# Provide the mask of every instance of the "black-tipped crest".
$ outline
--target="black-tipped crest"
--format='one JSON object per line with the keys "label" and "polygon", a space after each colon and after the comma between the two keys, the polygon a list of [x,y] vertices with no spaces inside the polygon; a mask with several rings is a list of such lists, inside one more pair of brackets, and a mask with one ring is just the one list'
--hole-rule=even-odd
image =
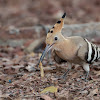
{"label": "black-tipped crest", "polygon": [[[57,22],[50,30],[49,32],[48,30],[48,33],[52,33],[53,34],[57,33],[61,33],[61,31],[63,27],[64,23],[64,19],[66,15],[66,13],[64,13],[62,17],[63,18],[60,18]],[[49,35],[48,34],[48,36],[49,36]]]}
{"label": "black-tipped crest", "polygon": [[63,14],[62,18],[65,18],[66,14],[65,12],[64,15]]}
{"label": "black-tipped crest", "polygon": [[56,22],[59,24],[62,22],[60,21]]}

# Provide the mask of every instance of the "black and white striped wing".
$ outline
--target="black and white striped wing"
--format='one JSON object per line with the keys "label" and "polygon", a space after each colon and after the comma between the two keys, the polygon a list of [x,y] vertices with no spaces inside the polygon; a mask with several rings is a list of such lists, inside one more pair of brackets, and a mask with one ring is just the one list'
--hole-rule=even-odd
{"label": "black and white striped wing", "polygon": [[86,38],[85,40],[87,43],[88,48],[87,46],[88,50],[86,54],[85,58],[88,64],[89,62],[90,64],[94,62],[94,61],[98,61],[99,58],[100,60],[100,48],[96,46],[97,45],[90,43]]}

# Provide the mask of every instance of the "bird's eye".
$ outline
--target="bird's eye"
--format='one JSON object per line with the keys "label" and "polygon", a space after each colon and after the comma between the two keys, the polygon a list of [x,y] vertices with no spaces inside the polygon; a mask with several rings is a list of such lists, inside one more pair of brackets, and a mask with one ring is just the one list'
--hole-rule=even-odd
{"label": "bird's eye", "polygon": [[58,40],[57,36],[56,38],[55,36],[54,40]]}

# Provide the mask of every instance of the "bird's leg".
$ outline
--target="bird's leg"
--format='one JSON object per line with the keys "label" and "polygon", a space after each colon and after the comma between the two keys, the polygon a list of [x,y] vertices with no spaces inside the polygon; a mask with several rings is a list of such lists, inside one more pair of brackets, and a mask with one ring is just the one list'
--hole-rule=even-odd
{"label": "bird's leg", "polygon": [[84,63],[83,68],[86,72],[85,79],[85,81],[89,81],[87,79],[89,75],[90,67],[89,69],[89,64],[85,64]]}
{"label": "bird's leg", "polygon": [[71,69],[67,69],[67,71],[59,78],[64,79],[65,79],[67,75],[70,70]]}
{"label": "bird's leg", "polygon": [[66,78],[68,73],[71,69],[72,68],[72,64],[68,62],[67,65],[68,63],[68,68],[66,72],[59,78],[61,79],[65,79]]}
{"label": "bird's leg", "polygon": [[88,80],[87,79],[89,75],[89,72],[86,72],[85,79],[86,83]]}

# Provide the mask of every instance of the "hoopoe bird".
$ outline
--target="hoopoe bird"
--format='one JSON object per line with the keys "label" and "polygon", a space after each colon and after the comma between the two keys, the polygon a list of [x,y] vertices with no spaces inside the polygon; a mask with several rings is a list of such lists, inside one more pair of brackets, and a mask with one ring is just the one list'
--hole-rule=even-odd
{"label": "hoopoe bird", "polygon": [[40,61],[42,61],[45,55],[48,51],[52,49],[54,60],[58,63],[67,62],[68,66],[68,70],[65,72],[63,76],[66,76],[69,71],[72,67],[72,64],[78,64],[82,66],[86,73],[85,80],[87,80],[89,74],[90,68],[89,69],[90,64],[92,64],[94,62],[99,60],[100,58],[100,48],[94,44],[89,42],[87,39],[79,36],[64,37],[61,32],[64,25],[64,20],[66,16],[66,13],[64,13],[64,14],[60,20],[49,30],[47,35],[46,38],[46,47],[40,59]]}

